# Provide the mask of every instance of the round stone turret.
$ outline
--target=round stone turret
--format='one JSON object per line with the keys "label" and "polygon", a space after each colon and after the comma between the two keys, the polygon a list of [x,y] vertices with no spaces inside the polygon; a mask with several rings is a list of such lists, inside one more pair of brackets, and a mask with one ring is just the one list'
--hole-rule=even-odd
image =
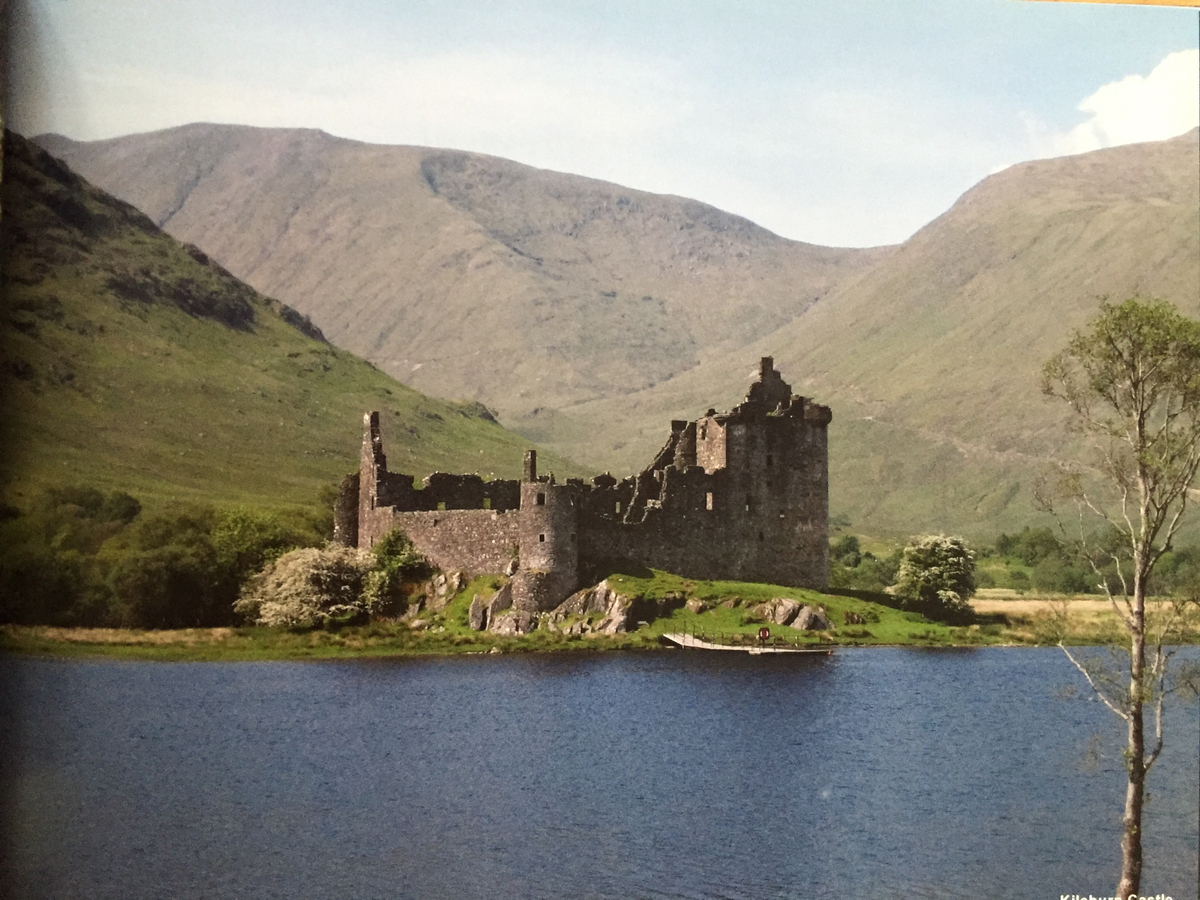
{"label": "round stone turret", "polygon": [[531,611],[544,611],[554,608],[576,589],[578,576],[578,495],[575,486],[557,484],[550,480],[522,481],[521,490],[519,536],[519,568],[513,581],[513,599],[515,608]]}

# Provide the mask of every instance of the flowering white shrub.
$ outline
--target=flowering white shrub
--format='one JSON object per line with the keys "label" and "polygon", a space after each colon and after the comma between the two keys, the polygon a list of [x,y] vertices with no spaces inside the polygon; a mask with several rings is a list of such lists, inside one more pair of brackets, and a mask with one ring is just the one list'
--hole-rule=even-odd
{"label": "flowering white shrub", "polygon": [[234,610],[257,624],[301,628],[318,627],[331,618],[347,618],[368,611],[362,597],[364,582],[374,563],[372,554],[356,549],[331,545],[324,549],[309,548],[291,551],[266,567],[246,583]]}
{"label": "flowering white shrub", "polygon": [[905,600],[906,604],[918,604],[929,607],[939,607],[951,613],[967,610],[969,598],[975,593],[974,570],[974,556],[962,538],[942,535],[926,535],[913,540],[904,548],[897,577],[895,593]]}

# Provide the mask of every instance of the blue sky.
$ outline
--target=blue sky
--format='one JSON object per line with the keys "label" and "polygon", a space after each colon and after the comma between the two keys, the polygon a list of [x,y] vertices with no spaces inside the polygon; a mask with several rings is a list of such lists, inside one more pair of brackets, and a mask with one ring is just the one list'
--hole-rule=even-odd
{"label": "blue sky", "polygon": [[52,130],[79,139],[95,139],[201,121],[316,128],[364,141],[460,148],[709,202],[792,238],[830,245],[862,246],[902,241],[980,179],[1013,162],[1180,134],[1198,122],[1197,11],[1184,9],[990,0],[793,0],[789,2],[617,1],[437,2],[230,0],[15,0],[8,116],[12,126],[27,136]]}

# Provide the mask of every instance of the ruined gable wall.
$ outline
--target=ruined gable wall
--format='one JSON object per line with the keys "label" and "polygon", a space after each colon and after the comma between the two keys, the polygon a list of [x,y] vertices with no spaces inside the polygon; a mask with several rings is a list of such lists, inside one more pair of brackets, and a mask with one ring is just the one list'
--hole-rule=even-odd
{"label": "ruined gable wall", "polygon": [[339,490],[334,506],[334,527],[333,542],[348,547],[358,547],[358,538],[360,473],[356,472],[345,476],[339,484]]}
{"label": "ruined gable wall", "polygon": [[697,436],[696,463],[710,473],[726,465],[726,416],[708,415],[696,422]]}

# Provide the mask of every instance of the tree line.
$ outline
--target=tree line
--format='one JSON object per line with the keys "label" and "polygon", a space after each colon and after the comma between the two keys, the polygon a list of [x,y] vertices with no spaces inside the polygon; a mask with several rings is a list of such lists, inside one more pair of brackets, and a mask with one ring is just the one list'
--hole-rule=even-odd
{"label": "tree line", "polygon": [[234,607],[244,584],[267,564],[293,548],[322,546],[332,534],[332,514],[314,510],[281,511],[196,504],[177,504],[147,513],[137,499],[121,491],[106,493],[88,485],[46,489],[25,512],[5,505],[0,512],[0,622],[77,627],[175,628],[228,626],[238,622]]}

